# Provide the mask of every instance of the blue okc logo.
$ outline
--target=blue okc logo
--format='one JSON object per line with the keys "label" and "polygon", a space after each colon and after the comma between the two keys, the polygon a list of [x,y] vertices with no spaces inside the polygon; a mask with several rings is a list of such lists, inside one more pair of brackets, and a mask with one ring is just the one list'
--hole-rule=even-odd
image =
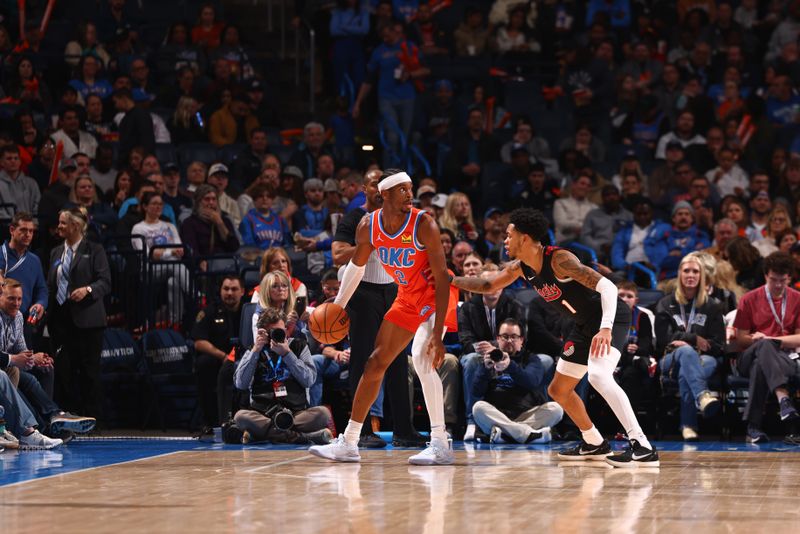
{"label": "blue okc logo", "polygon": [[379,258],[382,264],[396,268],[405,268],[412,267],[414,264],[413,256],[416,254],[416,250],[409,248],[379,247],[378,252]]}

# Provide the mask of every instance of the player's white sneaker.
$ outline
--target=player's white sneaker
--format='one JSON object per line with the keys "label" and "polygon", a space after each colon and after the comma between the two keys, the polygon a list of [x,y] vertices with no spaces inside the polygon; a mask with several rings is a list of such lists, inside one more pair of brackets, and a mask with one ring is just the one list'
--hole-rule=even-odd
{"label": "player's white sneaker", "polygon": [[415,465],[450,465],[454,463],[455,459],[452,447],[452,440],[432,439],[423,451],[408,458],[409,463]]}
{"label": "player's white sneaker", "polygon": [[344,434],[340,434],[337,439],[326,445],[316,445],[312,446],[308,449],[310,454],[329,460],[340,462],[359,462],[361,458],[357,446],[347,443],[345,439]]}

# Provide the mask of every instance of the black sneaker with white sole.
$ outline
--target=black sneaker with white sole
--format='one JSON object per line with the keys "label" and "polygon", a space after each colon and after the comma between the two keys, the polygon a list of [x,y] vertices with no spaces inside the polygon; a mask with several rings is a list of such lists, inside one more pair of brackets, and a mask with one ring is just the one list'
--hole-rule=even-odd
{"label": "black sneaker with white sole", "polygon": [[572,448],[561,451],[557,454],[558,460],[569,461],[601,461],[605,460],[607,456],[611,455],[612,451],[607,440],[603,440],[602,444],[595,446],[588,443],[582,440],[579,445]]}
{"label": "black sneaker with white sole", "polygon": [[604,460],[612,466],[622,468],[627,468],[648,467],[652,468],[660,466],[659,457],[657,451],[654,446],[652,449],[643,446],[635,439],[630,441],[630,445],[623,451],[608,457]]}

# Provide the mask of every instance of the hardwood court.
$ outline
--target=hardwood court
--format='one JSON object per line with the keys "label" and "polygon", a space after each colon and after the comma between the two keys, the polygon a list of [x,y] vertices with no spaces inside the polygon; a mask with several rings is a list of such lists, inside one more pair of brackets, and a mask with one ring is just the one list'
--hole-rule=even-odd
{"label": "hardwood court", "polygon": [[800,512],[796,501],[800,491],[800,455],[796,453],[701,452],[663,453],[661,470],[618,470],[599,464],[559,465],[551,450],[459,450],[455,467],[414,467],[406,464],[410,450],[367,451],[361,464],[331,464],[309,456],[298,450],[186,451],[0,487],[0,523],[3,532],[159,532],[272,533],[303,532],[395,533],[552,532],[560,533],[597,532],[799,532]]}

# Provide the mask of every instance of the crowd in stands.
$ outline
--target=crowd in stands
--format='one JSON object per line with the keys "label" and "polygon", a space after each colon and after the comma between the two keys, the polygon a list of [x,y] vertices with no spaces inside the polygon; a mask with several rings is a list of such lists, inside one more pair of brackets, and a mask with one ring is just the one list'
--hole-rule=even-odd
{"label": "crowd in stands", "polygon": [[[587,0],[383,0],[295,1],[291,28],[307,20],[317,31],[322,79],[317,88],[327,110],[297,124],[283,108],[278,78],[260,43],[245,38],[245,21],[227,18],[220,3],[181,2],[182,11],[152,37],[156,4],[126,0],[97,0],[95,10],[70,9],[93,2],[64,2],[48,28],[30,11],[20,33],[15,12],[7,11],[0,24],[0,211],[5,239],[0,260],[6,283],[0,302],[0,397],[8,432],[46,447],[102,422],[101,351],[106,327],[122,327],[137,336],[155,328],[176,330],[192,341],[204,425],[214,427],[233,418],[252,440],[324,441],[331,413],[315,409],[348,371],[349,344],[321,345],[308,334],[308,305],[333,297],[338,289],[332,245],[340,218],[365,204],[364,177],[371,170],[398,166],[413,175],[417,204],[438,220],[449,266],[458,275],[488,276],[508,259],[503,248],[507,215],[517,207],[542,210],[552,222],[551,244],[565,246],[617,284],[634,317],[630,340],[616,376],[638,409],[677,402],[681,437],[698,440],[701,421],[713,420],[728,391],[748,389],[745,413],[747,440],[763,443],[776,413],[787,442],[798,444],[797,388],[800,384],[800,274],[800,0]],[[499,295],[462,295],[458,333],[448,336],[449,363],[443,371],[448,430],[456,437],[526,442],[525,428],[553,427],[563,414],[547,400],[546,388],[571,324],[548,314],[521,282]],[[265,428],[254,379],[284,383],[301,427],[281,433]],[[265,326],[281,325],[291,341],[281,345],[284,376],[255,357],[269,342],[255,332],[261,314]],[[244,348],[234,344],[240,321],[252,320],[253,337]],[[252,299],[258,313],[242,319],[242,305]],[[498,347],[506,356],[498,362],[488,356]],[[67,24],[75,35],[55,34]]]}

